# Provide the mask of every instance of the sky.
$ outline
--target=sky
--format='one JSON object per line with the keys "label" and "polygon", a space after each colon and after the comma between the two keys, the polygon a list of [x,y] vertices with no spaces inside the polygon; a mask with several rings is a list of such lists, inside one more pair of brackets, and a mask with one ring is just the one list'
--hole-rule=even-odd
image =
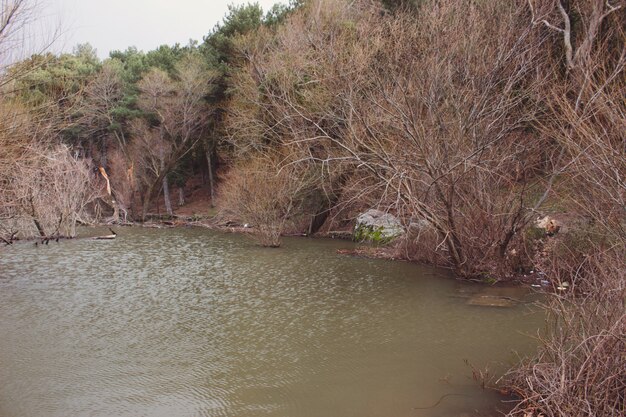
{"label": "sky", "polygon": [[[45,0],[43,5],[44,17],[50,26],[60,25],[62,35],[53,48],[55,52],[71,52],[76,44],[89,42],[96,49],[100,58],[106,58],[111,50],[124,50],[130,46],[136,46],[139,50],[148,51],[164,44],[172,45],[178,43],[185,45],[191,39],[200,41],[226,15],[228,4],[246,4],[250,1],[234,0]],[[256,0],[265,11],[281,0]]]}

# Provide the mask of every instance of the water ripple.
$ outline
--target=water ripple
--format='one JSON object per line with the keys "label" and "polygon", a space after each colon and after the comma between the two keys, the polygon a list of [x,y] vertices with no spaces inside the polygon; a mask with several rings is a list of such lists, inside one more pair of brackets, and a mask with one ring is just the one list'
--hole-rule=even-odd
{"label": "water ripple", "polygon": [[[459,289],[454,281],[441,276],[442,272],[408,264],[358,259],[337,255],[334,250],[350,244],[336,241],[289,239],[280,251],[257,247],[241,236],[219,234],[198,229],[155,230],[145,229],[121,229],[117,240],[105,242],[78,240],[36,248],[33,244],[17,245],[0,251],[0,413],[3,417],[120,416],[295,417],[411,415],[412,406],[431,403],[452,388],[438,381],[449,374],[459,390],[469,393],[462,406],[476,408],[493,405],[494,399],[466,387],[465,357],[476,363],[507,362],[510,348],[530,349],[533,343],[518,331],[532,332],[541,318],[527,315],[520,319],[519,309],[488,311],[467,306],[462,299],[449,297]],[[460,409],[457,401],[447,411]]]}

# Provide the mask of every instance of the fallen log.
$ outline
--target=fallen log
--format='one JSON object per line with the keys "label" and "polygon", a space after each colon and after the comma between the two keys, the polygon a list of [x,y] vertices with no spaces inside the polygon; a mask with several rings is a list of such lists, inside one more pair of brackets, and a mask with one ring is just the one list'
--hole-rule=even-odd
{"label": "fallen log", "polygon": [[116,235],[101,235],[103,236],[98,236],[91,238],[94,240],[111,240],[116,238]]}
{"label": "fallen log", "polygon": [[12,245],[15,240],[18,233],[17,231],[13,231],[10,236],[7,238],[0,236],[0,241],[3,241],[8,247],[8,245]]}
{"label": "fallen log", "polygon": [[116,238],[117,234],[117,233],[110,228],[108,229],[112,232],[111,233],[110,235],[104,235],[92,237],[93,240],[112,240]]}

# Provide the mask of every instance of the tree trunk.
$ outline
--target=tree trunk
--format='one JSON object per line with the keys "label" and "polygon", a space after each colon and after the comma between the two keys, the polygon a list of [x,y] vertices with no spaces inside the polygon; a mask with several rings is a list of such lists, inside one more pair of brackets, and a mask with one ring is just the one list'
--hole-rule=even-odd
{"label": "tree trunk", "polygon": [[330,203],[320,208],[317,212],[312,218],[309,225],[308,234],[310,236],[318,232],[323,225],[326,221],[330,213],[331,205],[334,203]]}
{"label": "tree trunk", "polygon": [[77,234],[76,231],[77,217],[75,212],[74,211],[71,215],[69,226],[69,233],[68,237],[73,238],[75,238]]}
{"label": "tree trunk", "polygon": [[106,188],[108,198],[103,198],[103,201],[107,204],[113,209],[112,222],[115,223],[119,223],[119,208],[112,189],[108,175],[104,166],[100,166],[99,171],[105,180],[107,185]]}
{"label": "tree trunk", "polygon": [[30,206],[31,210],[31,215],[38,232],[42,238],[45,238],[46,236],[45,230],[38,219],[37,212],[35,208],[33,196],[32,198],[32,194],[29,199]]}
{"label": "tree trunk", "polygon": [[33,221],[38,231],[39,235],[43,238],[47,237],[46,236],[46,234],[41,224],[37,218],[33,218]]}
{"label": "tree trunk", "polygon": [[142,216],[142,222],[145,222],[146,217],[153,197],[153,195],[155,184],[158,184],[158,182],[154,182],[156,183],[149,185],[143,197]]}
{"label": "tree trunk", "polygon": [[210,194],[211,202],[210,204],[211,208],[215,207],[214,198],[215,197],[214,192],[214,187],[213,164],[213,155],[212,148],[209,144],[207,139],[205,142],[205,152],[207,163],[208,168],[209,186],[209,190]]}
{"label": "tree trunk", "polygon": [[170,196],[169,187],[167,176],[165,176],[163,180],[163,190],[164,202],[167,214],[170,216],[173,216],[173,212],[172,207]]}
{"label": "tree trunk", "polygon": [[106,137],[102,137],[101,152],[101,166],[105,168],[105,170],[108,164],[108,155],[107,142]]}
{"label": "tree trunk", "polygon": [[184,189],[183,187],[179,187],[178,190],[179,197],[178,206],[180,207],[184,205],[185,203],[184,193]]}
{"label": "tree trunk", "polygon": [[137,213],[136,206],[136,195],[137,193],[135,189],[131,189],[131,194],[129,208],[129,212],[131,221],[134,221],[136,217]]}
{"label": "tree trunk", "polygon": [[112,222],[115,223],[119,223],[119,207],[117,202],[113,196],[112,195],[110,196],[111,200],[111,205],[113,209]]}

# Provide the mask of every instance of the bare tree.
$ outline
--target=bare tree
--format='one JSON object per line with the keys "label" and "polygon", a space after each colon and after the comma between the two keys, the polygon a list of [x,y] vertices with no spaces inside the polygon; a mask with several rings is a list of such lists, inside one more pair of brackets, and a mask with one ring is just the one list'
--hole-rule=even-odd
{"label": "bare tree", "polygon": [[0,4],[0,72],[4,72],[5,68],[15,59],[12,55],[15,51],[23,46],[25,42],[25,32],[33,19],[36,5],[32,1],[22,0],[3,0]]}
{"label": "bare tree", "polygon": [[[624,24],[624,11],[626,4],[623,0],[578,0],[566,2],[562,0],[528,0],[528,5],[532,14],[532,25],[542,25],[549,30],[559,34],[562,39],[567,70],[571,71],[589,64],[592,58],[594,46],[601,35],[603,23],[616,15],[617,24]],[[578,15],[578,28],[574,31],[571,24]]]}
{"label": "bare tree", "polygon": [[[36,0],[0,0],[0,88],[3,88],[26,75],[36,68],[30,67],[17,67],[10,69],[12,65],[30,54],[41,54],[50,48],[62,33],[59,25],[48,33],[44,32],[38,32],[35,23],[40,17],[41,2]],[[44,60],[38,64],[44,66]]]}
{"label": "bare tree", "polygon": [[79,122],[84,129],[84,134],[92,139],[97,138],[102,141],[103,166],[107,166],[106,159],[107,139],[111,134],[115,139],[119,149],[123,150],[127,144],[124,130],[115,116],[115,111],[120,105],[124,95],[123,84],[119,69],[114,61],[107,61],[86,86],[82,94],[81,110],[82,116]]}
{"label": "bare tree", "polygon": [[204,98],[210,89],[211,76],[204,66],[200,58],[196,56],[187,56],[177,66],[177,79],[172,79],[164,72],[154,68],[140,81],[139,86],[141,92],[140,107],[153,116],[153,120],[144,120],[135,124],[135,136],[140,138],[140,143],[153,143],[157,153],[153,152],[147,153],[141,162],[146,170],[151,173],[151,178],[148,182],[143,204],[143,218],[145,218],[158,187],[163,187],[168,214],[172,214],[167,175],[172,172],[176,165],[206,133],[209,110]]}
{"label": "bare tree", "polygon": [[[116,61],[107,61],[89,82],[81,93],[78,106],[81,116],[77,123],[82,130],[82,134],[90,140],[100,142],[100,151],[99,166],[106,172],[110,164],[109,152],[114,148],[115,164],[118,171],[111,171],[111,192],[103,195],[103,201],[113,209],[112,223],[119,221],[119,213],[122,212],[126,216],[135,194],[134,183],[127,174],[128,166],[132,165],[127,152],[128,143],[125,132],[124,120],[118,114],[124,95],[124,84]],[[120,193],[118,189],[124,189],[127,194]],[[113,138],[114,144],[110,143]]]}

